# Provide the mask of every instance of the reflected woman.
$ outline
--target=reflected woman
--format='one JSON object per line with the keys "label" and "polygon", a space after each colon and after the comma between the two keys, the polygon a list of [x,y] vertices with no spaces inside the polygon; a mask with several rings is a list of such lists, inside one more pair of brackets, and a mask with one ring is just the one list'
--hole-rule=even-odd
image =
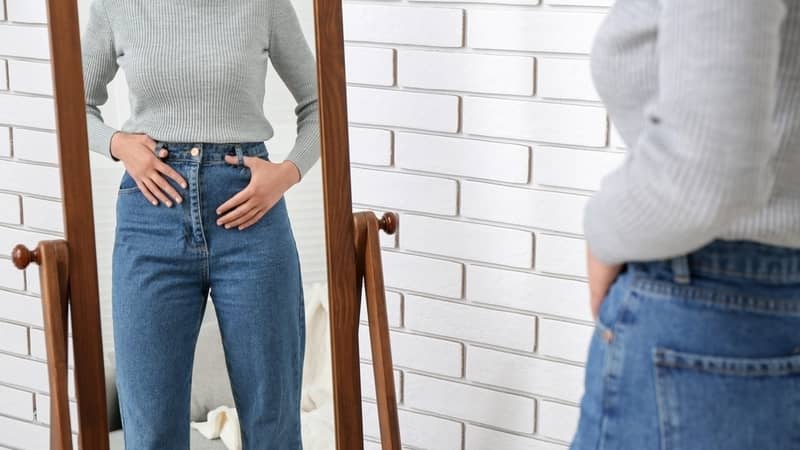
{"label": "reflected woman", "polygon": [[799,447],[797,407],[800,403],[800,65],[800,2],[793,0],[617,0],[599,31],[592,50],[592,71],[596,86],[629,149],[625,162],[607,177],[587,207],[584,223],[589,252],[589,281],[597,328],[589,349],[579,424],[571,450],[669,449],[784,450]]}
{"label": "reflected woman", "polygon": [[[305,337],[304,305],[300,263],[284,197],[320,157],[315,61],[290,0],[254,0],[231,2],[196,0],[133,1],[127,0],[93,0],[82,44],[89,143],[90,150],[122,163],[125,168],[117,196],[115,240],[112,257],[112,318],[118,394],[126,449],[131,450],[189,449],[191,376],[195,346],[209,293],[214,303],[245,449],[301,450],[300,399]],[[269,60],[296,100],[297,138],[285,161],[272,163],[264,142],[273,136],[273,129],[263,113],[267,64]],[[98,107],[108,100],[107,86],[121,66],[128,82],[131,116],[118,131],[104,122]]]}

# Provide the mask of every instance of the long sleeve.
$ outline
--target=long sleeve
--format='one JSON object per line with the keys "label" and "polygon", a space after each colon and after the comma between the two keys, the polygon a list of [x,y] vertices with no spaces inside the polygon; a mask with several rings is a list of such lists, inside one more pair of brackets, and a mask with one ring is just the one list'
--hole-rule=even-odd
{"label": "long sleeve", "polygon": [[320,138],[316,75],[316,61],[302,31],[298,18],[290,0],[270,0],[272,7],[269,44],[269,55],[273,66],[292,94],[297,103],[295,110],[297,121],[297,136],[293,147],[286,158],[296,165],[302,178],[320,157]]}
{"label": "long sleeve", "polygon": [[110,153],[110,145],[113,134],[118,130],[106,124],[98,107],[106,102],[108,98],[107,85],[114,77],[118,69],[112,31],[110,26],[110,22],[102,0],[93,0],[90,9],[88,23],[81,39],[83,72],[86,107],[89,149],[115,161],[120,161]]}
{"label": "long sleeve", "polygon": [[774,122],[782,23],[786,15],[786,7],[782,0],[661,0],[656,48],[658,59],[658,95],[645,109],[644,126],[622,165],[605,177],[599,190],[587,204],[584,219],[584,232],[590,249],[597,258],[607,263],[666,258],[692,251],[711,241],[737,218],[753,213],[766,206],[775,181],[774,162],[779,143]]}

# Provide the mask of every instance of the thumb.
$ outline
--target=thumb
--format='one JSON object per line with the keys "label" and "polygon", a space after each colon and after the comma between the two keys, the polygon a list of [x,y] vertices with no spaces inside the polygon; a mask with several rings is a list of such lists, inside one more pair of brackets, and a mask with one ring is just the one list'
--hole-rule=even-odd
{"label": "thumb", "polygon": [[158,154],[159,158],[163,158],[167,156],[168,154],[168,150],[164,148],[161,148]]}
{"label": "thumb", "polygon": [[225,155],[224,158],[227,163],[235,165],[238,164],[238,160],[236,156],[234,155]]}

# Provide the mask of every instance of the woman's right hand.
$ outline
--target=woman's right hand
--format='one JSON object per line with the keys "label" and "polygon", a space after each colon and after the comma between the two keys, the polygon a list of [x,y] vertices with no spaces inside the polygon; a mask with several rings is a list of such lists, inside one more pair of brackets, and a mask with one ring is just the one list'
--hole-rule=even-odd
{"label": "woman's right hand", "polygon": [[177,171],[160,159],[168,155],[168,150],[162,148],[158,156],[154,152],[156,142],[145,133],[130,133],[119,131],[112,136],[111,143],[111,154],[122,161],[128,174],[134,179],[139,189],[153,205],[157,205],[159,199],[169,207],[173,205],[169,198],[174,198],[176,202],[181,203],[183,199],[163,175],[168,176],[185,188],[187,187],[187,182]]}

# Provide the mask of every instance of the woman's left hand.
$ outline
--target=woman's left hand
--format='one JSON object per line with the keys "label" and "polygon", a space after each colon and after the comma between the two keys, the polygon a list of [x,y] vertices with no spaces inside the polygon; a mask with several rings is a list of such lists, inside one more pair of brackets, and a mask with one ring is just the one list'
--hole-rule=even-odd
{"label": "woman's left hand", "polygon": [[[216,210],[218,215],[223,214],[217,219],[217,224],[226,228],[237,227],[241,230],[255,223],[275,205],[289,188],[300,181],[300,176],[297,168],[292,162],[287,160],[280,163],[275,163],[253,156],[243,156],[244,163],[251,171],[251,178],[248,185],[219,206]],[[238,162],[236,155],[225,155],[225,161],[235,166]]]}
{"label": "woman's left hand", "polygon": [[587,246],[587,265],[589,281],[591,312],[596,321],[599,314],[600,307],[611,285],[614,281],[621,270],[622,264],[610,265],[606,264],[596,259],[589,248]]}

